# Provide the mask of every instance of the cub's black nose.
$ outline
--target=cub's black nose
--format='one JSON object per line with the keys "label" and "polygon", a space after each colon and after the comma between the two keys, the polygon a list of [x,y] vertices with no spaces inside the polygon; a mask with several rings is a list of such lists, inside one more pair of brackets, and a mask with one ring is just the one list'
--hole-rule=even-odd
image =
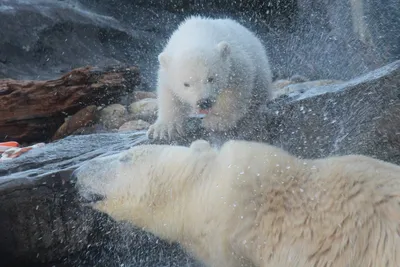
{"label": "cub's black nose", "polygon": [[210,109],[212,107],[213,103],[212,99],[208,98],[204,98],[206,99],[199,99],[201,100],[197,101],[197,106],[201,109],[205,109],[203,110]]}

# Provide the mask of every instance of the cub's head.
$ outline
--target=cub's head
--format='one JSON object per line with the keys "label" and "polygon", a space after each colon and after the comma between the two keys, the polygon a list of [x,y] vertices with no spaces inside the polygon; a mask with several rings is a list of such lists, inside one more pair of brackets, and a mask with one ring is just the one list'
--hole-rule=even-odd
{"label": "cub's head", "polygon": [[166,52],[162,52],[158,57],[160,65],[160,69],[168,76],[168,81],[171,88],[183,101],[190,104],[194,109],[206,111],[211,109],[217,98],[221,90],[226,89],[229,77],[231,62],[231,52],[230,45],[224,41],[212,46],[198,46],[193,49],[186,49],[182,46],[182,50],[172,55]]}
{"label": "cub's head", "polygon": [[193,147],[158,145],[142,145],[114,155],[94,159],[86,163],[76,170],[73,175],[76,179],[76,187],[85,202],[89,202],[92,207],[109,215],[116,220],[122,220],[130,222],[139,227],[145,227],[160,235],[157,229],[165,224],[177,224],[178,214],[182,214],[182,210],[189,201],[194,185],[200,178],[205,165],[212,161],[215,153],[207,143],[197,141]]}

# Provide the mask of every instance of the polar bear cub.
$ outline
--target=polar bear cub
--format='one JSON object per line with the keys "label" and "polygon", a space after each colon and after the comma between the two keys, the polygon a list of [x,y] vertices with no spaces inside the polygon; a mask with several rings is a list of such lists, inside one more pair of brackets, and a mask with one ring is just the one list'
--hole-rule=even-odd
{"label": "polar bear cub", "polygon": [[265,103],[271,96],[272,75],[266,52],[261,42],[251,31],[232,19],[214,19],[197,16],[192,16],[183,21],[171,36],[167,44],[158,57],[159,65],[157,87],[158,109],[158,118],[148,131],[148,138],[171,140],[185,133],[181,123],[191,114],[206,114],[202,122],[204,129],[218,131],[225,131],[233,128],[239,120],[257,108],[260,103]]}
{"label": "polar bear cub", "polygon": [[207,266],[230,267],[248,266],[307,267],[341,266],[347,267],[384,266],[400,266],[400,167],[364,156],[354,155],[312,160],[299,159],[280,149],[266,144],[242,141],[228,141],[219,149],[215,149],[202,140],[193,143],[190,147],[159,145],[142,145],[116,155],[90,161],[76,171],[77,185],[81,193],[90,200],[92,195],[103,197],[93,207],[112,216],[116,220],[125,220],[162,238],[179,243]]}

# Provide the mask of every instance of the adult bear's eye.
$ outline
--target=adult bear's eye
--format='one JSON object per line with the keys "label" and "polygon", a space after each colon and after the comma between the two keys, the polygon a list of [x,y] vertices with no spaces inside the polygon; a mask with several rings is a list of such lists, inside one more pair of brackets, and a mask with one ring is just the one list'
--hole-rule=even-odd
{"label": "adult bear's eye", "polygon": [[185,88],[186,87],[190,87],[189,83],[184,83]]}
{"label": "adult bear's eye", "polygon": [[213,77],[209,77],[207,80],[208,83],[212,83],[214,80],[214,78]]}

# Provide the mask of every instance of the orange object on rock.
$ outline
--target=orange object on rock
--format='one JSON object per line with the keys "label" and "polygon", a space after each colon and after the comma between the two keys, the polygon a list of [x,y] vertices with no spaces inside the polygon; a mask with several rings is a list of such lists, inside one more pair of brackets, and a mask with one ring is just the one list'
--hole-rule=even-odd
{"label": "orange object on rock", "polygon": [[10,141],[8,142],[0,142],[0,146],[5,146],[14,147],[18,147],[19,145],[19,143],[14,141]]}
{"label": "orange object on rock", "polygon": [[31,146],[25,147],[19,148],[21,147],[8,147],[8,149],[4,151],[1,155],[0,162],[1,160],[5,160],[12,159],[18,157],[22,154],[25,153],[34,148],[41,147],[42,147],[46,144],[42,143],[39,143]]}
{"label": "orange object on rock", "polygon": [[14,141],[10,141],[8,142],[0,142],[0,154],[13,147],[19,147],[19,143]]}

